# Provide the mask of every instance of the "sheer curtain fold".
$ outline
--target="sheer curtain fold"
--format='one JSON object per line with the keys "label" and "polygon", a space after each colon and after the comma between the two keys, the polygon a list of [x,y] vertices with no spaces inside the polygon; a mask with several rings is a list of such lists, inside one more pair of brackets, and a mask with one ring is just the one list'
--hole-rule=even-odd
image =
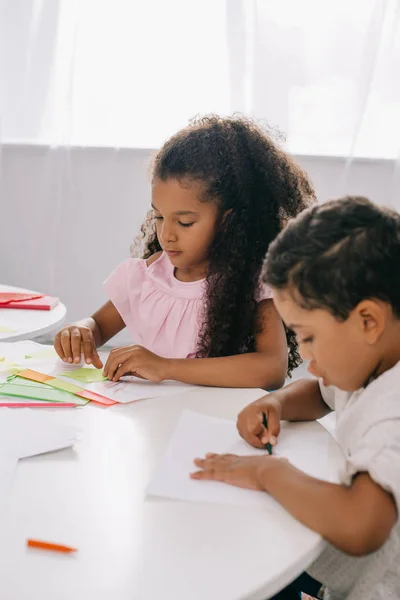
{"label": "sheer curtain fold", "polygon": [[400,0],[337,0],[330,2],[309,0],[178,0],[0,0],[0,96],[2,139],[56,145],[66,144],[114,147],[156,147],[195,114],[212,111],[224,114],[237,111],[265,120],[279,127],[287,136],[289,149],[296,154],[398,159],[400,147]]}

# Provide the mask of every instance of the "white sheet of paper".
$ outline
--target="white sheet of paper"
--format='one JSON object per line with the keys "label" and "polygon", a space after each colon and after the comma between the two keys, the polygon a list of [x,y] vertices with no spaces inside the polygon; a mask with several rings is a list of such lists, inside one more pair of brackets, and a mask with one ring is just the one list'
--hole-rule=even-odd
{"label": "white sheet of paper", "polygon": [[105,396],[120,403],[127,403],[143,399],[161,396],[166,396],[179,394],[193,390],[197,386],[188,385],[173,381],[164,381],[160,383],[155,383],[134,377],[126,377],[119,382],[108,381],[88,384],[81,384],[87,389],[98,394]]}
{"label": "white sheet of paper", "polygon": [[36,413],[28,409],[15,410],[2,407],[0,411],[0,516],[6,506],[13,483],[18,460],[25,458],[59,450],[72,446],[77,439],[79,432],[76,428],[59,422],[56,415],[42,412]]}
{"label": "white sheet of paper", "polygon": [[[241,489],[224,483],[209,481],[197,481],[189,478],[189,473],[196,470],[193,460],[197,457],[204,457],[207,452],[228,453],[243,455],[265,455],[267,451],[257,450],[239,438],[235,422],[221,419],[185,410],[182,414],[163,457],[147,489],[147,494],[181,500],[244,505],[249,506],[264,506],[275,501],[264,492]],[[322,428],[314,423],[283,424],[278,444],[274,450],[274,455],[287,457],[292,464],[313,476],[330,481],[337,481],[337,473],[331,460],[333,453],[340,457],[340,451],[336,443]]]}
{"label": "white sheet of paper", "polygon": [[21,409],[17,410],[1,407],[0,412],[0,456],[13,456],[17,459],[25,458],[70,447],[74,444],[79,435],[79,430],[63,423],[53,413],[38,412],[28,409]]}

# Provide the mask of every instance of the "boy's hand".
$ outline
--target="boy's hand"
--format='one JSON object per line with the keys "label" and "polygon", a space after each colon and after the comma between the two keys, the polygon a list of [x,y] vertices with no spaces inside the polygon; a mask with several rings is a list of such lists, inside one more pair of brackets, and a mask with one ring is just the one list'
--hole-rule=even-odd
{"label": "boy's hand", "polygon": [[[238,415],[237,424],[239,435],[251,445],[257,448],[264,448],[267,443],[273,446],[277,444],[277,439],[280,432],[281,406],[279,401],[274,394],[269,394],[244,408]],[[268,428],[264,426],[264,416],[267,420]]]}
{"label": "boy's hand", "polygon": [[102,374],[110,380],[117,381],[124,375],[133,375],[137,377],[158,383],[168,378],[167,374],[168,360],[153,353],[141,346],[136,345],[115,349],[110,353]]}
{"label": "boy's hand", "polygon": [[77,325],[71,325],[62,329],[56,336],[54,342],[54,348],[61,359],[65,362],[79,364],[83,353],[86,364],[92,364],[97,368],[102,368],[103,364],[98,354],[92,332],[88,327]]}
{"label": "boy's hand", "polygon": [[263,490],[265,489],[261,482],[262,478],[261,474],[265,475],[265,470],[270,464],[285,460],[274,457],[264,456],[240,456],[229,454],[220,455],[211,453],[208,453],[204,459],[198,458],[194,459],[194,464],[202,470],[191,473],[190,478],[198,480],[210,480],[221,481],[238,487],[255,490]]}

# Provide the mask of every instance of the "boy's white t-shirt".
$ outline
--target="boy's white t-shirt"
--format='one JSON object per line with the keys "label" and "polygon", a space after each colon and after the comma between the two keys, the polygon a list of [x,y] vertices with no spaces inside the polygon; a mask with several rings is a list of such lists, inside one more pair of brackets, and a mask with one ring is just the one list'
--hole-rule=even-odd
{"label": "boy's white t-shirt", "polygon": [[[393,495],[400,513],[400,362],[384,373],[366,387],[353,393],[345,392],[333,387],[325,387],[320,383],[321,392],[326,404],[336,411],[336,437],[346,459],[346,463],[340,478],[342,484],[349,486],[355,473],[367,472],[374,481]],[[308,573],[327,587],[324,598],[331,600],[391,600],[400,599],[400,524],[398,520],[385,544],[377,551],[364,557],[352,557],[329,545],[312,566],[308,569]]]}

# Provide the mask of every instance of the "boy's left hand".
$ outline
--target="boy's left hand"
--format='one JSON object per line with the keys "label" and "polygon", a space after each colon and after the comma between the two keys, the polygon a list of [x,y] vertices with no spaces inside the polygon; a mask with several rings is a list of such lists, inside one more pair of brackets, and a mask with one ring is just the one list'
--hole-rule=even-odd
{"label": "boy's left hand", "polygon": [[265,490],[264,486],[262,485],[260,475],[269,462],[266,461],[275,461],[280,459],[268,456],[239,456],[231,454],[219,454],[208,453],[204,459],[198,458],[194,459],[194,464],[201,469],[190,474],[191,479],[204,480],[212,480],[224,482],[238,487],[256,490]]}
{"label": "boy's left hand", "polygon": [[103,371],[104,376],[113,381],[118,381],[123,375],[131,375],[154,382],[160,382],[167,378],[167,374],[168,360],[153,353],[141,346],[137,345],[125,347],[112,350],[108,358]]}

